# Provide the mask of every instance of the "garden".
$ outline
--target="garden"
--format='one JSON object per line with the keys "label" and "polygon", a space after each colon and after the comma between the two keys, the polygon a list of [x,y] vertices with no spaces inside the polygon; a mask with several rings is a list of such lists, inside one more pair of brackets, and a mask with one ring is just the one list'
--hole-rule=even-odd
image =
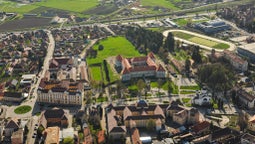
{"label": "garden", "polygon": [[17,107],[14,111],[16,114],[24,114],[30,111],[31,111],[32,108],[30,107],[32,106],[25,105]]}

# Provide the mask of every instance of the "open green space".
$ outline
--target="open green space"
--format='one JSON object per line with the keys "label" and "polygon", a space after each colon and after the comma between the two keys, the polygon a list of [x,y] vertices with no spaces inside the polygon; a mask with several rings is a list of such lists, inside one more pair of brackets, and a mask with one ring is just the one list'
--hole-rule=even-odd
{"label": "open green space", "polygon": [[102,81],[101,68],[98,66],[93,66],[89,67],[89,70],[92,77],[95,81]]}
{"label": "open green space", "polygon": [[189,86],[180,86],[180,89],[184,89],[193,90],[200,90],[201,89],[199,85],[193,85]]}
{"label": "open green space", "polygon": [[[88,58],[87,61],[89,65],[91,64],[98,63],[102,63],[103,60],[109,57],[114,56],[114,57],[120,54],[121,55],[125,57],[131,57],[140,56],[139,52],[135,49],[135,48],[126,38],[122,37],[109,37],[105,39],[100,41],[100,42],[92,47],[94,48],[92,49],[97,50],[97,54],[96,58]],[[99,44],[104,46],[104,49],[100,51],[98,49]]]}
{"label": "open green space", "polygon": [[27,13],[32,10],[37,8],[40,7],[32,4],[30,4],[24,5],[26,4],[20,4],[15,2],[5,1],[0,1],[0,11],[10,12],[14,12],[24,14],[22,13]]}
{"label": "open green space", "polygon": [[176,31],[172,33],[175,35],[173,36],[175,36],[182,39],[187,40],[191,42],[195,43],[209,47],[217,49],[226,49],[230,47],[229,45],[224,43],[220,43],[215,41],[203,38],[189,34],[177,31]]}
{"label": "open green space", "polygon": [[[126,38],[122,37],[109,37],[105,39],[100,41],[95,45],[93,47],[94,50],[97,50],[97,56],[94,58],[87,58],[87,63],[90,65],[94,64],[99,63],[103,64],[103,60],[104,60],[110,57],[114,57],[120,54],[121,55],[125,57],[129,57],[140,56],[139,52],[135,49],[135,48]],[[98,68],[93,68],[93,66],[90,66],[92,75],[92,78],[97,81],[101,80],[102,78],[101,73],[98,66]],[[114,81],[118,79],[118,75],[114,74],[110,65],[111,64],[107,64],[107,65],[109,72],[110,82]],[[98,50],[98,46],[101,45],[104,47],[103,50]],[[105,73],[104,70],[103,73]]]}
{"label": "open green space", "polygon": [[13,2],[4,0],[0,0],[0,11],[11,12],[21,13],[20,14],[28,13],[31,11],[41,7],[44,7],[44,9],[51,8],[59,10],[82,13],[83,12],[97,7],[100,3],[100,1],[96,0],[45,0],[40,2],[36,2],[27,4],[22,4],[17,2]]}
{"label": "open green space", "polygon": [[69,11],[78,12],[82,12],[91,9],[95,7],[99,4],[99,1],[97,0],[46,0],[41,2],[35,3],[35,5],[48,7],[53,8],[65,10]]}
{"label": "open green space", "polygon": [[178,10],[179,8],[174,5],[174,4],[167,0],[141,0],[141,5],[147,7],[157,7],[155,6],[166,8],[173,10]]}
{"label": "open green space", "polygon": [[24,106],[20,106],[15,109],[14,112],[17,114],[24,114],[28,112],[32,109],[31,106],[25,105]]}

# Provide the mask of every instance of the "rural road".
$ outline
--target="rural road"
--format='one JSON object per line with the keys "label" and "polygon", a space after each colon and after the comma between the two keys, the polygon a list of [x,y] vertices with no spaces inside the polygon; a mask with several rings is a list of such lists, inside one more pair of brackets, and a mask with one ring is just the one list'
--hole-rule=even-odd
{"label": "rural road", "polygon": [[[167,37],[169,32],[182,32],[184,33],[193,35],[199,37],[210,40],[221,43],[223,43],[227,44],[231,47],[227,49],[231,51],[234,51],[236,49],[236,45],[232,43],[218,39],[204,35],[188,31],[184,30],[167,30],[163,32],[163,34],[166,38]],[[175,40],[178,40],[184,42],[188,44],[195,45],[197,45],[206,50],[212,51],[211,50],[214,48],[206,46],[195,43],[181,38],[175,37]],[[221,52],[224,50],[215,49],[216,51]]]}

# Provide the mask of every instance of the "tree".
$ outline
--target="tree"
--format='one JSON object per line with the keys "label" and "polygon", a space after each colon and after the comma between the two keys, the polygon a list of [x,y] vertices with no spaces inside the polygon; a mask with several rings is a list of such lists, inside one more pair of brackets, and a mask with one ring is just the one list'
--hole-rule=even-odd
{"label": "tree", "polygon": [[153,119],[149,119],[146,125],[146,127],[149,131],[153,131],[155,128],[156,124],[154,120]]}
{"label": "tree", "polygon": [[186,72],[190,73],[188,72],[190,72],[190,68],[191,64],[190,60],[187,58],[185,61],[185,68]]}
{"label": "tree", "polygon": [[141,92],[145,87],[146,85],[142,79],[139,79],[137,82],[137,86],[139,93],[139,98],[141,96]]}
{"label": "tree", "polygon": [[68,138],[64,138],[63,143],[64,144],[74,144],[74,139],[71,137],[66,137]]}
{"label": "tree", "polygon": [[98,47],[99,52],[100,51],[104,49],[104,46],[100,44]]}
{"label": "tree", "polygon": [[163,83],[162,79],[158,79],[157,81],[158,93],[159,94],[161,87],[162,87]]}
{"label": "tree", "polygon": [[198,63],[202,63],[202,57],[200,53],[200,47],[199,46],[195,46],[193,50],[192,57],[192,59],[196,62],[194,63],[200,64]]}
{"label": "tree", "polygon": [[164,44],[164,48],[166,49],[170,52],[174,52],[174,48],[175,44],[174,35],[170,32],[169,32]]}

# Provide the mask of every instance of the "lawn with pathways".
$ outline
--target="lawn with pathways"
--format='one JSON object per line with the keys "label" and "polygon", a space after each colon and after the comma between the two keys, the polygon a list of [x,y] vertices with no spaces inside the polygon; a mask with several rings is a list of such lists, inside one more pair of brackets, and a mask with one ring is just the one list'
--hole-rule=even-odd
{"label": "lawn with pathways", "polygon": [[25,105],[24,106],[20,106],[15,109],[14,112],[17,114],[24,114],[28,112],[32,109],[31,106]]}
{"label": "lawn with pathways", "polygon": [[224,43],[220,43],[215,41],[203,38],[189,34],[181,32],[179,32],[175,31],[174,33],[173,31],[174,36],[175,36],[182,39],[187,40],[191,42],[195,43],[209,47],[217,49],[228,49],[230,46],[229,45]]}

